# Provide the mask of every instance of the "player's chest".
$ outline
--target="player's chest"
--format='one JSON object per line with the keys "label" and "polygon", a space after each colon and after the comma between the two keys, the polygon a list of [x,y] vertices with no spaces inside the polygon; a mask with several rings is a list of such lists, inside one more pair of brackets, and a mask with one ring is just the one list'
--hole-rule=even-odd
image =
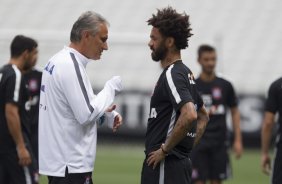
{"label": "player's chest", "polygon": [[225,112],[227,102],[227,98],[226,91],[223,87],[215,85],[216,86],[209,87],[205,87],[199,90],[200,93],[204,103],[208,111],[212,114],[224,114]]}
{"label": "player's chest", "polygon": [[170,104],[169,94],[168,94],[166,86],[165,81],[161,80],[159,80],[156,84],[151,97],[151,106],[156,106],[154,107],[166,104]]}

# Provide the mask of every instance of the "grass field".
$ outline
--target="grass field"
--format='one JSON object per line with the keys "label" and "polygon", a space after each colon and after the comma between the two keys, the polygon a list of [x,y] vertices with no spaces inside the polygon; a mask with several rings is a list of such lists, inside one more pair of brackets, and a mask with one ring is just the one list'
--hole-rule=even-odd
{"label": "grass field", "polygon": [[[116,146],[102,145],[98,145],[97,152],[97,157],[95,165],[95,170],[93,176],[93,180],[95,184],[140,184],[140,178],[141,168],[144,157],[143,150],[143,146],[134,146],[126,145]],[[225,184],[265,184],[269,183],[269,177],[262,174],[260,167],[260,154],[258,150],[245,150],[243,157],[239,160],[235,160],[232,155],[233,178],[223,183]],[[42,177],[40,184],[47,184],[47,181],[45,177]]]}

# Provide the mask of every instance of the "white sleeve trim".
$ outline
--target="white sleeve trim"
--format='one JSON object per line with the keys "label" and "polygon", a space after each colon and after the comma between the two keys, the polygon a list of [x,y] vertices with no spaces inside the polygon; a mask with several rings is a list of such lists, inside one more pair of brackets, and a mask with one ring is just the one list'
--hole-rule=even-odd
{"label": "white sleeve trim", "polygon": [[170,89],[174,97],[177,104],[178,104],[182,101],[181,100],[179,93],[178,93],[175,85],[172,78],[171,71],[174,65],[171,65],[166,72],[166,75]]}
{"label": "white sleeve trim", "polygon": [[19,98],[19,94],[21,81],[21,73],[17,67],[16,65],[12,65],[13,70],[14,69],[16,76],[15,86],[13,100],[16,102],[18,102]]}

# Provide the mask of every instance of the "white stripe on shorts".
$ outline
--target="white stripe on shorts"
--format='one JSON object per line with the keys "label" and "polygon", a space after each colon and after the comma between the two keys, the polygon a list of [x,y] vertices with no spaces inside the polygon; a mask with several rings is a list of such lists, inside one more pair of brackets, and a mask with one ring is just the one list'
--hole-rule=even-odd
{"label": "white stripe on shorts", "polygon": [[23,168],[26,182],[26,184],[32,184],[32,180],[28,167],[24,166]]}
{"label": "white stripe on shorts", "polygon": [[160,162],[160,167],[159,180],[159,184],[164,184],[164,168],[165,160],[164,160]]}

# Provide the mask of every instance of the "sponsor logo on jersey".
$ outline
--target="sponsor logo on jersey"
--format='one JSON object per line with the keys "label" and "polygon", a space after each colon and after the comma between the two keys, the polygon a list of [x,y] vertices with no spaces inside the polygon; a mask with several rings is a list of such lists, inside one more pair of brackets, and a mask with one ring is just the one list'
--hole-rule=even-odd
{"label": "sponsor logo on jersey", "polygon": [[212,97],[211,95],[207,94],[203,94],[201,95],[204,103],[208,111],[211,107],[213,102]]}
{"label": "sponsor logo on jersey", "polygon": [[216,87],[212,89],[212,95],[214,99],[217,99],[215,100],[221,99],[222,96],[222,92],[220,88]]}
{"label": "sponsor logo on jersey", "polygon": [[32,78],[29,82],[28,87],[29,90],[33,92],[37,91],[38,89],[38,85],[37,80],[33,79]]}

